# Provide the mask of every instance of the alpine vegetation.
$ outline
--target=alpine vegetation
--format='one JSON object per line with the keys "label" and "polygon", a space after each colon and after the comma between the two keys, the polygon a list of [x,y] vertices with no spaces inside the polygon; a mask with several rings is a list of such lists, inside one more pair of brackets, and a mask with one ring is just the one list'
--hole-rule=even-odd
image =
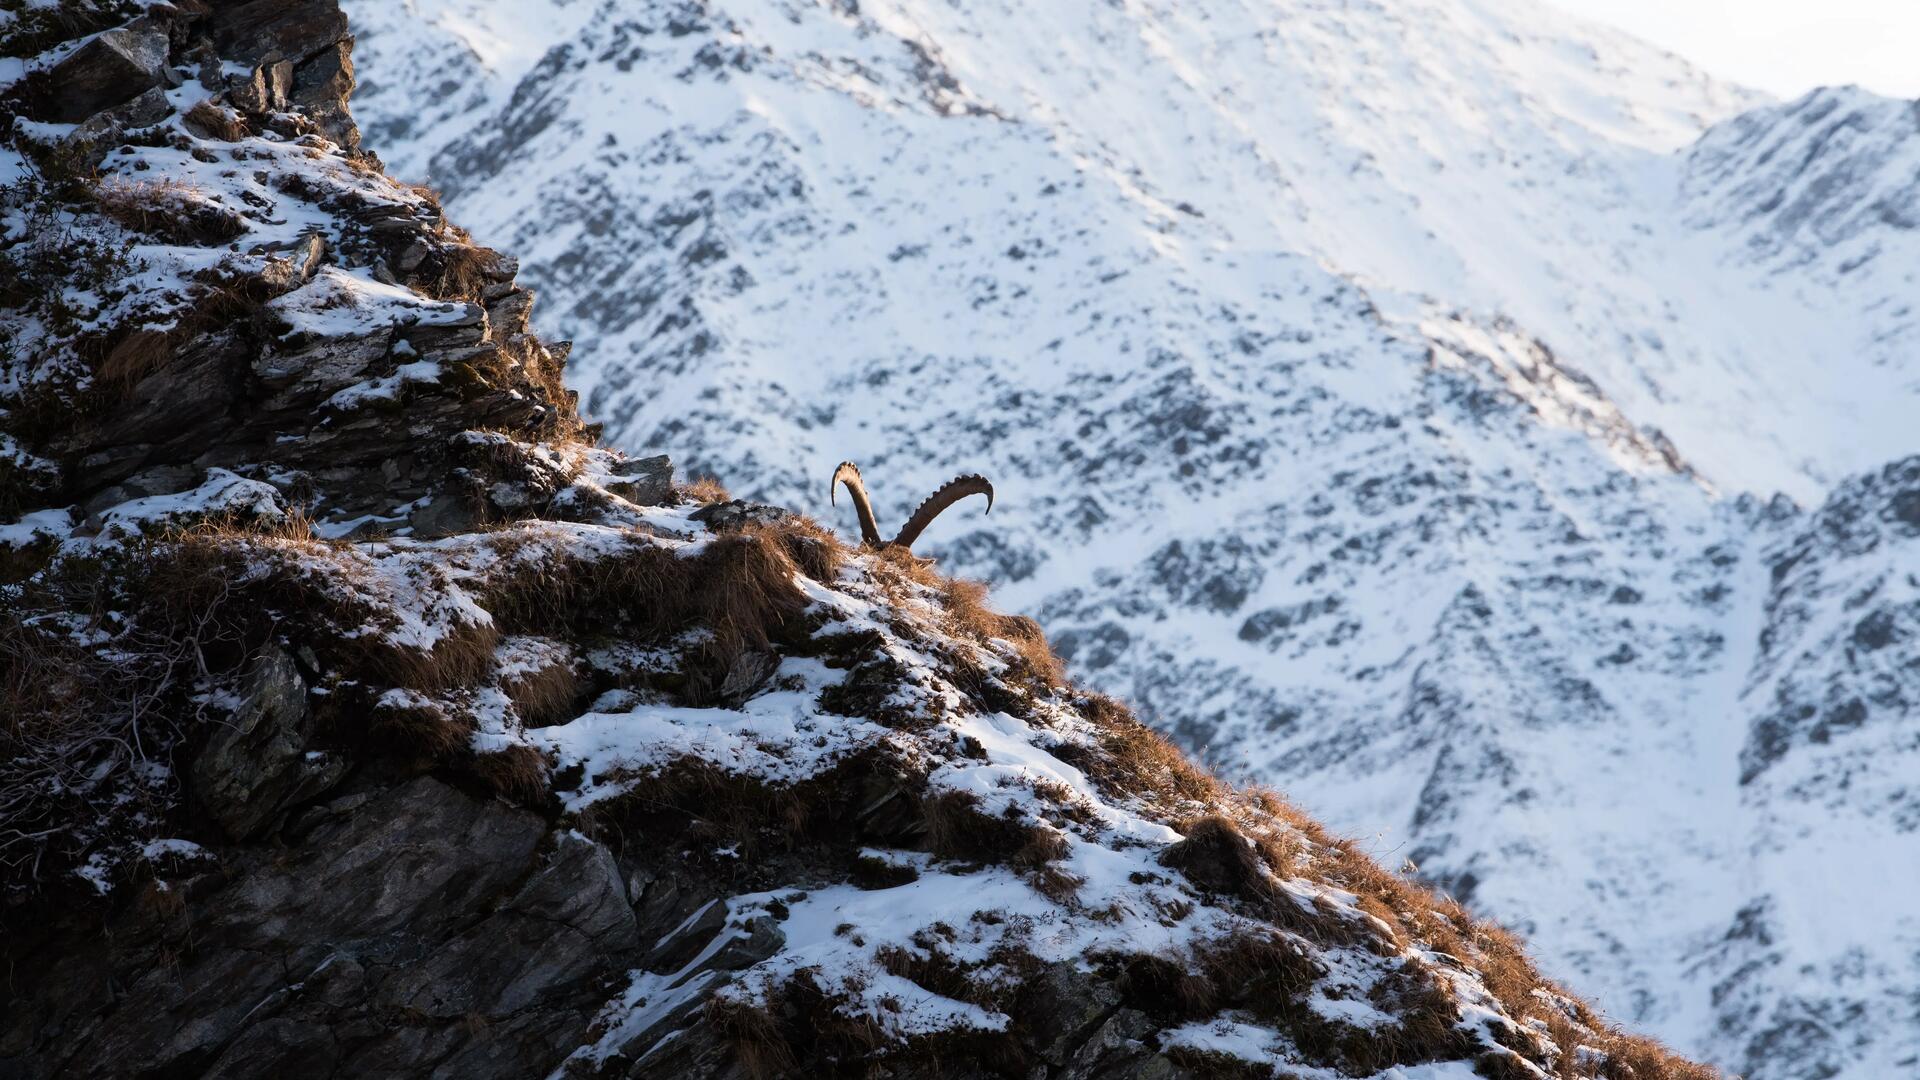
{"label": "alpine vegetation", "polygon": [[1076,679],[1113,695],[1230,778],[1282,785],[1301,807],[1474,908],[1524,930],[1542,965],[1613,1014],[1752,1080],[1875,1080],[1920,1072],[1920,906],[1905,901],[1920,863],[1920,586],[1920,377],[1920,146],[1914,105],[1841,86],[1778,103],[1540,0],[1256,0],[1252,2],[933,0],[346,0],[366,63],[358,116],[401,172],[436,184],[463,225],[519,255],[549,331],[579,341],[568,375],[607,445],[720,475],[751,500],[809,506],[835,461],[858,460],[889,528],[960,467],[992,477],[993,515],[946,513],[913,546],[947,572],[993,580],[1003,604],[1036,617]]}

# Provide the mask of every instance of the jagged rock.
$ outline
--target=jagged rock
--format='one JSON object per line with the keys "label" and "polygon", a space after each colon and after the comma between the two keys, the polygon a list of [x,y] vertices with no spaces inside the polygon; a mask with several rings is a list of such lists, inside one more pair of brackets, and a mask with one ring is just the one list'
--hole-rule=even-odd
{"label": "jagged rock", "polygon": [[647,457],[622,459],[611,471],[617,480],[606,485],[609,491],[639,505],[657,505],[666,501],[672,491],[673,471],[671,460],[666,454]]}
{"label": "jagged rock", "polygon": [[329,789],[344,776],[349,764],[343,756],[307,751],[312,728],[306,686],[291,655],[272,646],[259,659],[241,695],[244,703],[213,734],[194,760],[190,772],[193,789],[203,808],[235,839],[248,839],[267,829],[289,805]]}
{"label": "jagged rock", "polygon": [[1083,1042],[1112,1015],[1120,1001],[1120,995],[1112,983],[1095,978],[1072,963],[1050,965],[1028,988],[1022,999],[1030,1029],[1038,1034],[1033,1049],[1054,1067],[1065,1067]]}
{"label": "jagged rock", "polygon": [[286,106],[294,85],[294,64],[287,60],[273,60],[253,67],[247,76],[229,89],[229,99],[243,111],[258,115],[280,110]]}
{"label": "jagged rock", "polygon": [[52,88],[46,119],[59,123],[77,123],[167,82],[168,36],[154,27],[129,27],[104,31],[53,68],[47,81]]}
{"label": "jagged rock", "polygon": [[224,57],[254,64],[273,57],[299,61],[313,56],[348,37],[347,19],[335,3],[324,0],[254,0],[216,12],[210,21],[210,28]]}
{"label": "jagged rock", "polygon": [[691,514],[693,520],[700,521],[716,532],[736,531],[748,525],[768,525],[777,523],[793,516],[793,512],[785,508],[736,499],[730,501],[711,504]]}
{"label": "jagged rock", "polygon": [[743,653],[732,663],[715,691],[716,700],[724,702],[738,702],[750,697],[764,685],[779,667],[780,661],[776,654],[759,650],[750,650]]}
{"label": "jagged rock", "polygon": [[119,144],[127,131],[151,125],[165,119],[173,110],[164,92],[156,87],[148,89],[124,104],[94,114],[60,142],[62,149],[73,156],[75,162],[90,168],[97,167],[111,149]]}
{"label": "jagged rock", "polygon": [[[221,874],[195,880],[185,898],[194,947],[173,967],[151,967],[152,949],[164,943],[165,924],[139,906],[121,914],[113,934],[56,963],[33,995],[15,1005],[18,1019],[0,1039],[0,1057],[28,1076],[118,1074],[127,1061],[140,1060],[152,1069],[187,1068],[232,1048],[228,1075],[253,1074],[276,1053],[272,1075],[297,1065],[306,1041],[299,1027],[256,1028],[279,1018],[329,1026],[340,1050],[374,1059],[389,1051],[406,1060],[427,1039],[454,1047],[478,1037],[461,1021],[426,1026],[400,1024],[379,989],[437,957],[486,911],[511,906],[535,860],[545,825],[536,815],[470,796],[433,779],[420,778],[366,797],[346,795],[353,808],[318,822],[296,847],[283,852],[236,848]],[[554,910],[529,899],[522,929],[535,944],[579,930],[533,912]],[[601,926],[608,942],[619,940],[618,922],[594,913],[579,924]],[[601,893],[571,910],[602,913],[609,894]],[[556,999],[552,1005],[582,1026],[585,1019]],[[496,996],[512,993],[511,977],[495,987]],[[495,1045],[504,1052],[524,1043],[502,1040]],[[21,1037],[58,1042],[22,1044]]]}
{"label": "jagged rock", "polygon": [[379,1001],[401,1012],[451,1020],[476,1015],[491,1021],[500,1021],[551,999],[600,969],[604,956],[636,945],[636,925],[610,853],[600,844],[561,832],[547,864],[497,912],[381,986]]}
{"label": "jagged rock", "polygon": [[290,98],[293,103],[303,107],[308,118],[331,140],[350,149],[358,149],[361,135],[347,108],[347,100],[356,83],[349,42],[342,40],[301,62],[295,73]]}
{"label": "jagged rock", "polygon": [[128,500],[185,491],[195,486],[204,479],[204,470],[182,464],[167,464],[156,466],[129,477],[123,482],[101,490],[81,504],[81,515],[97,529],[102,512]]}
{"label": "jagged rock", "polygon": [[481,515],[468,499],[449,491],[426,497],[428,501],[411,512],[406,522],[416,536],[429,537],[449,535],[470,530],[480,522]]}
{"label": "jagged rock", "polygon": [[284,256],[270,259],[262,276],[263,283],[276,294],[284,293],[310,281],[323,263],[326,255],[326,240],[320,233],[310,233],[289,244],[275,244],[263,245],[255,250],[263,252],[284,252]]}
{"label": "jagged rock", "polygon": [[697,912],[658,941],[643,963],[647,969],[660,973],[668,973],[676,971],[695,958],[727,926],[728,912],[726,904],[711,900]]}
{"label": "jagged rock", "polygon": [[1150,1051],[1142,1041],[1157,1027],[1147,1015],[1134,1009],[1120,1009],[1112,1014],[1075,1052],[1071,1061],[1059,1075],[1062,1080],[1171,1080],[1190,1076],[1191,1072],[1176,1065],[1163,1055]]}

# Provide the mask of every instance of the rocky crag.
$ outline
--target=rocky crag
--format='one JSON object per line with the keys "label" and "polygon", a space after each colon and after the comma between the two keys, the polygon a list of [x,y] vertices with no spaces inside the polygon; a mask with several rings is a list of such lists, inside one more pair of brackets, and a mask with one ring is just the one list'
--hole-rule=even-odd
{"label": "rocky crag", "polygon": [[1035,623],[984,608],[981,588],[897,552],[854,550],[801,515],[674,483],[668,462],[597,449],[560,377],[565,350],[534,337],[512,259],[472,245],[425,191],[394,182],[361,146],[346,102],[354,80],[349,29],[332,0],[14,5],[5,12],[0,394],[0,954],[0,1071],[16,1076],[906,1076],[1705,1077],[1710,1073],[1620,1031],[1538,974],[1511,935],[1387,871],[1268,792],[1224,786],[1112,702],[1069,685]]}
{"label": "rocky crag", "polygon": [[1920,111],[1852,87],[1776,103],[1537,0],[1271,0],[1245,5],[1124,2],[1032,5],[1002,0],[346,0],[368,70],[356,114],[403,173],[432,180],[465,225],[520,256],[550,329],[580,341],[568,374],[609,444],[728,478],[742,496],[800,506],[841,458],[858,458],[891,522],[957,465],[993,475],[1002,497],[991,518],[943,518],[926,538],[946,569],[992,578],[1008,603],[1037,617],[1072,670],[1229,775],[1281,785],[1307,810],[1481,911],[1523,928],[1549,971],[1637,1027],[1756,1080],[1873,1080],[1920,1071],[1920,908],[1904,903],[1920,863],[1920,674],[1912,524],[1920,352]]}

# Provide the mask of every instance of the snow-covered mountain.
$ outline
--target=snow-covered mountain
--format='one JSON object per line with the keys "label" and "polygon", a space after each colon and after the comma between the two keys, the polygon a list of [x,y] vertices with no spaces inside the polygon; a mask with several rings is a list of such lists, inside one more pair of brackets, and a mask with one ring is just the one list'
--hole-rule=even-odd
{"label": "snow-covered mountain", "polygon": [[1649,46],[1532,5],[1501,0],[1112,4],[354,0],[361,121],[396,173],[431,182],[481,239],[520,254],[549,335],[571,338],[584,408],[624,450],[665,451],[752,496],[816,506],[835,461],[860,460],[888,525],[954,470],[987,471],[1001,491],[991,519],[937,526],[947,566],[994,580],[1004,604],[1039,615],[1079,673],[1138,704],[1229,771],[1262,779],[1528,934],[1555,974],[1686,1049],[1762,1080],[1887,1077],[1920,1068],[1920,915],[1901,900],[1920,858],[1920,676],[1920,483],[1914,275],[1920,270],[1920,112],[1856,90],[1822,90],[1785,106],[1713,81]]}
{"label": "snow-covered mountain", "polygon": [[[1516,937],[1385,867],[1267,790],[1221,782],[1112,699],[1074,685],[1033,619],[991,611],[979,584],[946,576],[909,549],[922,527],[980,479],[943,490],[891,548],[855,549],[805,515],[676,480],[671,461],[596,447],[563,376],[567,351],[533,334],[514,258],[475,244],[427,190],[388,177],[353,123],[351,29],[334,0],[186,4],[72,0],[0,9],[0,971],[0,1075],[10,1078],[337,1076],[690,1080],[831,1076],[1088,1080],[1310,1077],[1314,1080],[1711,1080],[1717,1074],[1611,1022],[1540,972]],[[844,476],[870,534],[873,519],[855,469]]]}

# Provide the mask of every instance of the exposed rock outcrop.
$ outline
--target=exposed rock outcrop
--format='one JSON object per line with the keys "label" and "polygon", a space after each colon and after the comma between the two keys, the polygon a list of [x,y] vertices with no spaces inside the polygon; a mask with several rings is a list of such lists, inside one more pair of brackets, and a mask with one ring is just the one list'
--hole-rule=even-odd
{"label": "exposed rock outcrop", "polygon": [[[1395,1075],[1399,1066],[1474,1069],[1491,1076],[1696,1077],[1704,1072],[1618,1031],[1538,975],[1510,936],[1387,872],[1266,793],[1234,790],[1199,770],[1113,702],[1068,687],[1032,621],[986,611],[978,588],[887,550],[853,550],[801,515],[672,484],[670,464],[596,449],[558,375],[565,352],[533,337],[511,260],[470,245],[426,193],[389,180],[350,128],[350,38],[333,0],[155,6],[123,31],[165,30],[147,108],[94,124],[121,102],[43,53],[11,90],[5,235],[7,355],[0,359],[0,808],[1,911],[0,1071],[26,1076],[979,1076]],[[108,26],[61,56],[130,63]],[[71,226],[56,245],[30,226],[53,219]]]}

